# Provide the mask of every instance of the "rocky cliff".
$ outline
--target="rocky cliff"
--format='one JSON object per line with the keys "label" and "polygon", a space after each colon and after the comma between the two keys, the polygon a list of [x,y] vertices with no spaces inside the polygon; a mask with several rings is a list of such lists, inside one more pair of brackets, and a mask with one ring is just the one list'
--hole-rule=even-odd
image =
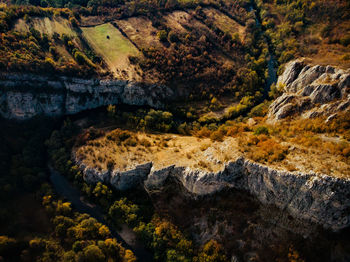
{"label": "rocky cliff", "polygon": [[84,79],[64,77],[52,77],[27,74],[0,74],[0,113],[4,118],[24,120],[40,114],[50,116],[58,116],[68,114],[74,114],[81,111],[111,104],[124,104],[141,106],[146,105],[158,108],[162,107],[164,103],[174,98],[174,93],[168,88],[164,86],[152,85],[147,85],[120,80],[104,79]]}
{"label": "rocky cliff", "polygon": [[284,73],[278,78],[277,87],[284,89],[284,94],[275,100],[271,105],[269,109],[268,118],[273,121],[282,119],[294,115],[301,115],[305,118],[312,118],[320,116],[327,116],[331,119],[339,112],[349,110],[350,106],[350,70],[345,70],[330,66],[310,65],[302,59],[288,63],[285,67]]}
{"label": "rocky cliff", "polygon": [[142,184],[148,192],[160,190],[167,182],[169,178],[174,178],[194,197],[209,195],[220,191],[226,188],[231,188],[246,191],[258,199],[261,203],[274,205],[288,212],[295,217],[310,220],[335,231],[348,227],[350,223],[350,180],[342,179],[313,173],[309,174],[287,172],[274,170],[270,168],[250,161],[240,157],[237,161],[227,162],[222,171],[215,173],[192,169],[173,165],[159,170],[154,169],[151,162],[140,165],[131,170],[125,171],[114,170],[110,171],[100,171],[85,166],[79,159],[75,159],[83,173],[85,180],[89,183],[103,182],[111,185],[118,190],[126,190]]}

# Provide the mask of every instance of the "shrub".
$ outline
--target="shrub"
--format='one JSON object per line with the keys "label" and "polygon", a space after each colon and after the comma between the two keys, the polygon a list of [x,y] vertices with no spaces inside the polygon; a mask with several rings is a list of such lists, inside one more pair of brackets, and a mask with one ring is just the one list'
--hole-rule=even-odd
{"label": "shrub", "polygon": [[248,115],[250,117],[263,117],[267,114],[269,106],[271,103],[272,102],[265,101],[264,102],[252,108]]}
{"label": "shrub", "polygon": [[269,131],[267,127],[263,126],[261,126],[257,127],[254,131],[254,134],[257,135],[266,134],[264,135],[269,135]]}
{"label": "shrub", "polygon": [[126,140],[131,137],[131,136],[130,132],[123,130],[117,129],[113,131],[106,136],[107,139],[115,142],[119,145]]}
{"label": "shrub", "polygon": [[209,137],[211,133],[211,131],[205,126],[202,128],[198,131],[197,131],[195,135],[201,138],[204,137]]}
{"label": "shrub", "polygon": [[224,135],[224,134],[219,130],[212,132],[210,136],[210,139],[214,141],[221,141],[219,142],[223,141]]}
{"label": "shrub", "polygon": [[127,146],[135,147],[137,144],[137,139],[133,137],[129,137],[129,138],[125,140],[124,145]]}
{"label": "shrub", "polygon": [[279,62],[282,64],[287,62],[293,59],[294,59],[295,55],[296,54],[292,51],[283,51],[279,59]]}
{"label": "shrub", "polygon": [[143,146],[146,147],[150,147],[151,146],[151,142],[148,140],[144,138],[142,139],[141,139],[139,143]]}
{"label": "shrub", "polygon": [[346,35],[340,39],[340,43],[344,46],[348,46],[350,43],[350,34],[348,34]]}
{"label": "shrub", "polygon": [[170,31],[168,35],[169,41],[173,43],[178,42],[179,40],[179,39],[176,33],[172,31]]}
{"label": "shrub", "polygon": [[157,32],[158,39],[163,42],[166,42],[167,41],[167,37],[168,35],[166,31],[165,30],[161,30]]}

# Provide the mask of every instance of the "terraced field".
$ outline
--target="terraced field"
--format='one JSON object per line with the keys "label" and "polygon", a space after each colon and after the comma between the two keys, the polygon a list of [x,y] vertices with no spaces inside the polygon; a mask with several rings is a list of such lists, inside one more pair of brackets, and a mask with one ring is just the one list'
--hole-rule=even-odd
{"label": "terraced field", "polygon": [[203,9],[203,11],[209,20],[211,20],[217,28],[218,28],[222,31],[229,34],[234,38],[237,33],[241,41],[243,41],[245,36],[245,27],[239,24],[235,21],[221,12],[216,9],[212,8],[207,8]]}
{"label": "terraced field", "polygon": [[120,78],[127,79],[138,80],[139,76],[139,72],[134,66],[130,64],[129,56],[136,56],[141,55],[137,48],[125,37],[123,36],[121,32],[110,23],[105,24],[92,27],[81,27],[83,36],[87,41],[91,48],[98,54],[102,57],[110,69],[116,76]]}
{"label": "terraced field", "polygon": [[163,47],[159,40],[157,36],[157,29],[152,26],[152,22],[148,19],[144,17],[132,17],[124,20],[120,20],[114,21],[128,37],[132,41],[140,48],[148,48],[152,47],[157,48]]}
{"label": "terraced field", "polygon": [[42,33],[44,33],[50,36],[51,36],[55,33],[62,34],[60,35],[65,34],[72,37],[76,37],[77,33],[73,30],[68,20],[63,18],[59,17],[53,19],[47,18],[49,17],[46,17],[42,18],[31,18],[30,22],[25,21],[24,19],[20,19],[15,23],[14,28],[15,31],[24,32],[29,32],[30,29],[33,28],[37,30]]}

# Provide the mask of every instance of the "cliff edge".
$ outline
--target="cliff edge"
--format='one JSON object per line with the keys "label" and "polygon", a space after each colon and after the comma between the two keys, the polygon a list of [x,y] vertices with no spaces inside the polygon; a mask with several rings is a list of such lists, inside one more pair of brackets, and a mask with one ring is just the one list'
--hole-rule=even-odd
{"label": "cliff edge", "polygon": [[350,223],[350,180],[337,178],[314,173],[307,174],[294,172],[278,171],[263,165],[248,160],[241,157],[234,161],[227,162],[222,170],[218,172],[212,172],[180,166],[172,165],[159,169],[155,168],[152,162],[141,164],[132,169],[123,171],[117,170],[111,170],[101,171],[87,166],[76,157],[75,161],[82,171],[85,181],[92,184],[100,182],[109,184],[118,190],[127,190],[142,185],[150,192],[161,190],[170,178],[175,178],[192,197],[196,197],[210,195],[227,188],[243,190],[257,198],[261,203],[273,205],[288,212],[294,217],[309,220],[335,231],[348,227]]}
{"label": "cliff edge", "polygon": [[74,114],[82,111],[112,104],[122,104],[142,106],[144,105],[156,108],[161,108],[166,102],[174,98],[174,94],[172,90],[167,87],[153,84],[149,85],[122,80],[108,79],[87,79],[64,77],[53,77],[29,74],[0,74],[0,114],[3,118],[22,120],[29,119],[37,115],[58,116]]}

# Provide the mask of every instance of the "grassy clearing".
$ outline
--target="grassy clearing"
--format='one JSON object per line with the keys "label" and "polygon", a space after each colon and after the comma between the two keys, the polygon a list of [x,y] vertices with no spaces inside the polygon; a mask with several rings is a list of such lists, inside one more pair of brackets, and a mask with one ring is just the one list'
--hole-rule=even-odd
{"label": "grassy clearing", "polygon": [[[325,127],[324,119],[306,120],[296,120],[275,125],[267,124],[264,118],[256,117],[245,122],[229,122],[225,125],[221,126],[215,131],[211,130],[206,126],[193,132],[193,136],[183,136],[172,134],[158,134],[138,133],[117,129],[107,133],[102,137],[92,140],[85,141],[83,145],[76,149],[77,155],[86,165],[103,170],[110,168],[121,170],[129,170],[140,164],[152,161],[156,170],[172,165],[191,167],[195,169],[207,170],[215,172],[224,168],[224,163],[242,156],[252,160],[269,166],[278,170],[298,171],[306,173],[315,172],[338,177],[350,177],[350,147],[348,125],[342,119]],[[337,130],[337,136],[332,130]]]}
{"label": "grassy clearing", "polygon": [[238,35],[241,41],[243,41],[245,36],[245,28],[246,27],[242,26],[232,19],[219,11],[213,8],[204,8],[203,11],[207,17],[208,19],[213,20],[213,23],[222,31],[231,35],[234,40],[236,34],[238,33]]}
{"label": "grassy clearing", "polygon": [[213,171],[217,171],[223,168],[223,162],[238,157],[238,151],[231,148],[238,148],[233,139],[228,139],[226,143],[213,142],[208,138],[200,138],[189,136],[182,136],[170,134],[156,134],[138,133],[123,131],[117,129],[108,133],[102,138],[90,141],[85,145],[77,149],[77,154],[87,165],[104,170],[111,166],[120,170],[127,170],[132,168],[139,164],[153,161],[155,168],[162,168],[170,165],[185,166]]}
{"label": "grassy clearing", "polygon": [[165,20],[167,25],[175,31],[179,33],[183,33],[184,34],[189,32],[182,26],[188,24],[190,17],[190,15],[184,11],[175,11],[165,16],[164,17]]}
{"label": "grassy clearing", "polygon": [[43,18],[31,18],[29,22],[27,22],[23,19],[18,19],[18,20],[14,26],[14,30],[16,31],[23,32],[29,32],[30,28],[32,28],[32,27],[42,33],[44,33],[50,36],[51,36],[55,33],[57,33],[61,35],[64,34],[73,37],[77,36],[76,32],[72,29],[70,24],[68,20],[63,18],[59,17],[52,19],[51,19],[47,17]]}
{"label": "grassy clearing", "polygon": [[129,39],[130,39],[140,48],[148,48],[152,47],[157,48],[163,47],[159,40],[157,36],[157,29],[152,26],[152,22],[148,19],[144,17],[132,17],[124,20],[117,20],[115,21],[121,29],[125,32]]}
{"label": "grassy clearing", "polygon": [[194,30],[199,34],[207,36],[213,34],[209,28],[204,24],[198,20],[194,18],[188,13],[184,11],[175,11],[171,13],[170,13],[164,17],[167,26],[168,26],[174,31],[181,34],[193,34],[192,30]]}
{"label": "grassy clearing", "polygon": [[81,27],[83,35],[93,50],[103,58],[111,70],[118,76],[126,78],[132,78],[135,74],[135,70],[131,64],[128,57],[140,55],[140,53],[137,49],[128,39],[123,36],[119,30],[114,27],[110,22],[105,24],[92,27]]}

